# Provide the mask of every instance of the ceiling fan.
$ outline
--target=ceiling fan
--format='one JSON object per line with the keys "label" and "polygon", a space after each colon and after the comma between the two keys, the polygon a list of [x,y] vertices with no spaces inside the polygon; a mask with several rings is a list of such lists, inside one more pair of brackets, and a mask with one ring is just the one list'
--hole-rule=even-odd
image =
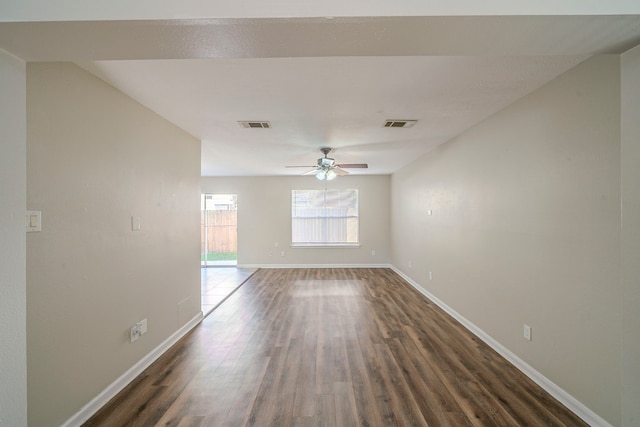
{"label": "ceiling fan", "polygon": [[324,147],[319,150],[324,154],[324,157],[318,158],[316,166],[284,166],[288,168],[309,168],[309,167],[313,168],[312,170],[305,172],[301,175],[315,175],[318,180],[333,180],[337,175],[343,176],[348,174],[347,168],[368,168],[368,164],[336,164],[335,159],[326,157],[333,149],[329,147]]}

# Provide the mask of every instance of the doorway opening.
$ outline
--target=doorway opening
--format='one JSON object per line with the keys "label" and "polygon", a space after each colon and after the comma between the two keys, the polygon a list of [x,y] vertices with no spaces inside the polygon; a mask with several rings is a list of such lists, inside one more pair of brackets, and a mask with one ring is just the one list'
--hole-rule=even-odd
{"label": "doorway opening", "polygon": [[237,194],[201,194],[201,267],[220,267],[237,265]]}

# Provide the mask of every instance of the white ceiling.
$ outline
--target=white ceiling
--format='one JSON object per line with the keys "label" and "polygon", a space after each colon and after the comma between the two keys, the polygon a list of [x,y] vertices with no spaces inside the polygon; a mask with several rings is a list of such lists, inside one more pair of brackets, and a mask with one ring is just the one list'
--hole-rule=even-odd
{"label": "white ceiling", "polygon": [[[112,61],[83,64],[89,70],[202,140],[202,175],[277,175],[303,173],[305,169],[285,169],[285,165],[314,165],[323,145],[336,148],[332,156],[340,163],[369,163],[369,170],[351,170],[352,173],[389,174],[522,96],[579,62],[583,57],[578,56],[536,57],[352,57],[134,61]],[[412,128],[383,128],[386,119],[419,119]],[[272,129],[248,129],[239,127],[238,120],[271,121]]]}
{"label": "white ceiling", "polygon": [[[369,163],[369,170],[353,169],[352,173],[389,174],[537,88],[595,53],[619,53],[640,43],[640,19],[639,15],[615,16],[298,18],[231,19],[162,21],[45,22],[0,23],[0,47],[26,60],[67,60],[75,62],[196,137],[202,140],[202,175],[280,175],[301,173],[304,169],[286,169],[285,165],[314,165],[323,145],[336,148],[332,156],[340,163]],[[382,127],[386,119],[418,119],[418,123],[410,129]],[[271,121],[272,129],[244,129],[236,123],[240,120]]]}

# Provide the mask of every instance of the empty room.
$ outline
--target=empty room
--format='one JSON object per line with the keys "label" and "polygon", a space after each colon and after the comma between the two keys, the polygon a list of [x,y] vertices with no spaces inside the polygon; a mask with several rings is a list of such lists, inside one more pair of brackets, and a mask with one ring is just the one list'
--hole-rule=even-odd
{"label": "empty room", "polygon": [[[0,130],[0,201],[0,426],[445,426],[544,425],[640,426],[640,137],[640,6],[633,2],[541,2],[525,5],[469,1],[385,4],[360,1],[259,3],[117,1],[89,8],[79,2],[26,0],[0,3]],[[233,236],[216,250],[204,231],[207,194],[218,218],[233,218]],[[224,271],[243,271],[233,291],[211,304],[204,294],[203,276]]]}

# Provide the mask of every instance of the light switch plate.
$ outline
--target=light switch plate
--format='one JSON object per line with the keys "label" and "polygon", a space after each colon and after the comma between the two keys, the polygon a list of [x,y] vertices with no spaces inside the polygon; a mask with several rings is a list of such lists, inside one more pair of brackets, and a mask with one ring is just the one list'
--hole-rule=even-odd
{"label": "light switch plate", "polygon": [[132,231],[140,231],[141,229],[141,220],[139,216],[133,216],[132,215],[131,220]]}
{"label": "light switch plate", "polygon": [[26,232],[41,232],[41,211],[27,211],[25,218]]}

